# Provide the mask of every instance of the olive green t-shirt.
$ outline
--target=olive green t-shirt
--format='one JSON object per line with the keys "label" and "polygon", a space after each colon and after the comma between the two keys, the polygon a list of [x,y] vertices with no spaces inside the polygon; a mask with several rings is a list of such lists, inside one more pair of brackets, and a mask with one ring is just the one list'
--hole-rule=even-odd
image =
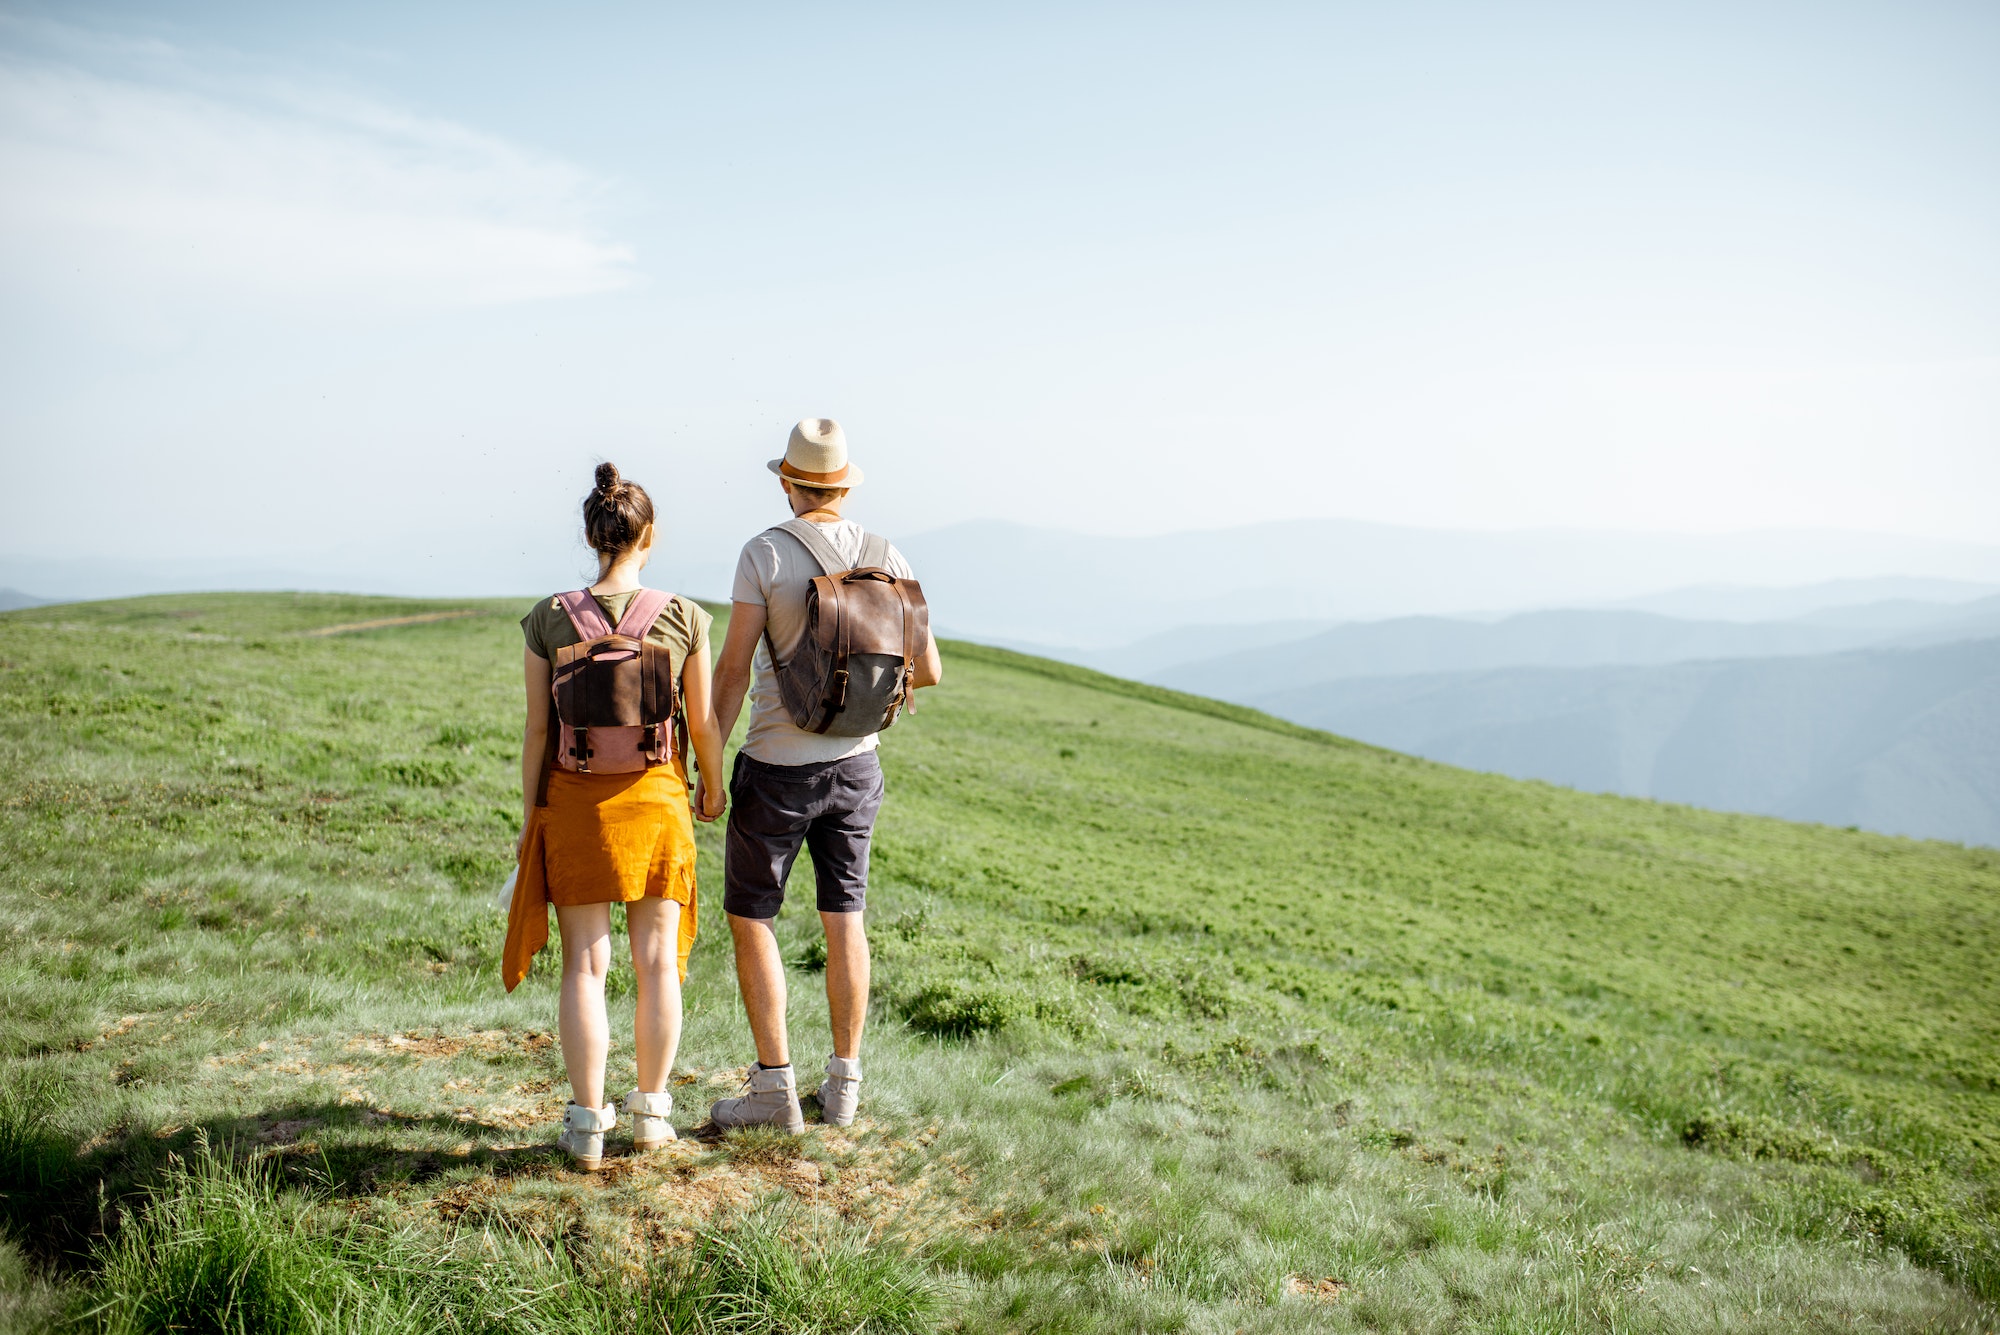
{"label": "olive green t-shirt", "polygon": [[[712,616],[690,599],[676,595],[669,600],[644,638],[669,650],[672,675],[680,682],[686,657],[697,652],[707,656]],[[579,635],[557,596],[539,602],[521,621],[527,649],[552,662],[558,649],[582,642]],[[638,591],[631,590],[611,595],[592,595],[609,621],[614,627]]]}

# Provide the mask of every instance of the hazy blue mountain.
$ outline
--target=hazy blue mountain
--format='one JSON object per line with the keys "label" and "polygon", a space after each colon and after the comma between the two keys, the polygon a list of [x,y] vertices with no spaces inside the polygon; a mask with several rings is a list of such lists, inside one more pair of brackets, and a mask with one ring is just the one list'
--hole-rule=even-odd
{"label": "hazy blue mountain", "polygon": [[1337,681],[1249,698],[1248,702],[1294,720],[1449,763],[1572,786],[1905,834],[2000,845],[2000,638],[1917,649],[1876,649],[1837,654],[1586,669],[1526,668]]}
{"label": "hazy blue mountain", "polygon": [[2000,637],[2000,598],[1992,598],[1961,606],[1954,616],[1937,619],[1900,635],[1887,643],[1902,647],[1918,647],[1975,638]]}
{"label": "hazy blue mountain", "polygon": [[5,611],[44,605],[47,600],[41,599],[12,588],[0,588],[0,611]]}
{"label": "hazy blue mountain", "polygon": [[[1900,571],[1929,580],[1981,581],[2000,588],[2000,548],[1875,534],[1782,531],[1704,535],[1547,530],[1504,533],[1434,530],[1337,520],[1304,520],[1137,538],[1086,535],[985,520],[896,538],[924,583],[937,623],[973,637],[1095,650],[1115,648],[1178,627],[1220,627],[1290,621],[1326,622],[1596,605],[1705,582],[1792,585]],[[1874,601],[1907,594],[1892,587],[1851,592],[1846,601]]]}
{"label": "hazy blue mountain", "polygon": [[1987,596],[1967,601],[1928,601],[1906,598],[1824,608],[1790,619],[1800,624],[1879,629],[1886,632],[1910,633],[1971,623],[1981,623],[2000,614],[2000,596]]}
{"label": "hazy blue mountain", "polygon": [[1240,625],[1218,624],[1176,627],[1115,649],[1087,651],[1059,651],[1053,655],[1115,675],[1150,680],[1171,669],[1187,664],[1212,658],[1220,652],[1248,652],[1300,641],[1332,629],[1332,622],[1291,620]]}
{"label": "hazy blue mountain", "polygon": [[1878,608],[1877,615],[1892,619],[1899,614],[1891,606],[1901,606],[1913,625],[1922,623],[1927,608],[1947,610],[1952,606],[2000,594],[2000,583],[1967,580],[1890,576],[1842,579],[1779,587],[1757,586],[1740,583],[1696,585],[1620,600],[1609,605],[1620,609],[1651,612],[1683,619],[1753,622],[1829,617],[1827,624],[1862,624],[1849,614],[1866,607]]}
{"label": "hazy blue mountain", "polygon": [[1593,666],[1822,653],[1874,644],[1895,632],[1869,627],[1827,626],[1789,622],[1762,624],[1687,621],[1643,612],[1570,610],[1528,613],[1488,623],[1425,616],[1343,625],[1295,642],[1245,649],[1151,673],[1147,679],[1195,693],[1242,701],[1340,679],[1474,670],[1516,666]]}

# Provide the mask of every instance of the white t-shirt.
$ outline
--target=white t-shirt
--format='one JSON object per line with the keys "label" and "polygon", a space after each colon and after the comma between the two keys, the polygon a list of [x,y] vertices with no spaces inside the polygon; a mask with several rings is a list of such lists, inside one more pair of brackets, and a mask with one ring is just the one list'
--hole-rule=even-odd
{"label": "white t-shirt", "polygon": [[[751,539],[742,549],[734,579],[732,601],[765,606],[768,639],[761,637],[755,654],[750,721],[742,750],[763,763],[788,766],[828,762],[876,748],[878,735],[843,737],[815,734],[796,727],[784,705],[769,654],[774,643],[782,661],[788,661],[805,633],[808,590],[812,579],[825,573],[800,541],[781,530],[768,530]],[[864,528],[851,520],[818,525],[819,531],[850,566],[859,562],[865,536]],[[884,565],[900,579],[916,578],[902,554],[890,545]]]}

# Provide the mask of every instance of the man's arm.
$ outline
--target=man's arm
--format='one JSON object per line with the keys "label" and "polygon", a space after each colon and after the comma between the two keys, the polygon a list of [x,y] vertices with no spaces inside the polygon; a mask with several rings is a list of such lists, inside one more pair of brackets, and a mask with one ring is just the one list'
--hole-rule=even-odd
{"label": "man's arm", "polygon": [[737,722],[750,681],[754,654],[766,622],[766,607],[762,604],[735,601],[721,654],[713,675],[713,694],[714,714],[721,739],[726,744]]}
{"label": "man's arm", "polygon": [[[912,684],[916,689],[939,684],[942,679],[942,662],[935,636],[926,624],[925,631],[926,639],[924,649],[914,660],[912,666]],[[888,566],[899,578],[914,581],[914,572],[900,552],[891,547]]]}
{"label": "man's arm", "polygon": [[925,651],[913,664],[912,678],[914,687],[920,688],[938,684],[942,679],[942,662],[936,639],[927,629]]}

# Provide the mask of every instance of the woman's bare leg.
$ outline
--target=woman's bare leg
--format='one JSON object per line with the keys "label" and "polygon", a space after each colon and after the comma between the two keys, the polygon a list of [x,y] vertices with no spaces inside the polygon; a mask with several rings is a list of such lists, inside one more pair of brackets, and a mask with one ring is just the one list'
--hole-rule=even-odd
{"label": "woman's bare leg", "polygon": [[649,1093],[665,1091],[682,1029],[682,998],[678,967],[682,905],[670,901],[651,897],[626,904],[628,929],[636,986],[635,1039],[639,1090]]}
{"label": "woman's bare leg", "polygon": [[574,1104],[595,1109],[604,1106],[604,1073],[609,1041],[604,991],[609,962],[610,917],[607,903],[556,908],[562,946],[563,964],[559,1012],[559,1035]]}

